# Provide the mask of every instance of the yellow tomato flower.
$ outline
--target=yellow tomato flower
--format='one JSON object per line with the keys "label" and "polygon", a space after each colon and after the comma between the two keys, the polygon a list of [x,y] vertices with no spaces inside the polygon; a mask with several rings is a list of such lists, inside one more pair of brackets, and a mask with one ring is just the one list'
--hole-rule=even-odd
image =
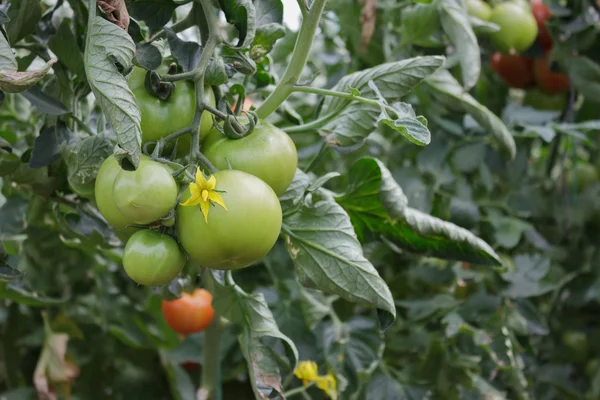
{"label": "yellow tomato flower", "polygon": [[214,190],[216,185],[216,178],[211,175],[207,180],[199,168],[197,170],[195,183],[190,183],[189,188],[191,195],[189,199],[180,205],[184,206],[194,206],[200,204],[201,212],[203,213],[206,223],[208,223],[208,215],[211,202],[220,206],[227,210],[221,195]]}
{"label": "yellow tomato flower", "polygon": [[314,382],[319,389],[323,390],[328,397],[334,400],[337,400],[337,385],[335,377],[330,373],[324,376],[318,376],[318,367],[316,363],[312,361],[302,361],[294,372],[295,376],[303,381],[303,385],[305,386],[310,382]]}
{"label": "yellow tomato flower", "polygon": [[318,367],[316,363],[312,361],[302,361],[299,365],[294,372],[295,376],[303,381],[303,385],[307,385],[309,382],[313,382],[318,376]]}
{"label": "yellow tomato flower", "polygon": [[320,376],[315,380],[317,387],[325,392],[327,396],[334,400],[337,399],[336,380],[334,376],[330,372],[325,376]]}

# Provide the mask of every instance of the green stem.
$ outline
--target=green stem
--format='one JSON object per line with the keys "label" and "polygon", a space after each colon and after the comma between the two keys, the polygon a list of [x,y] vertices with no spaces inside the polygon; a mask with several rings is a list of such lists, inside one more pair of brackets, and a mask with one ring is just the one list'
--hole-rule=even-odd
{"label": "green stem", "polygon": [[[202,367],[201,384],[199,392],[203,394],[207,400],[221,400],[222,395],[221,386],[221,364],[220,349],[221,339],[224,328],[221,322],[219,315],[215,313],[212,321],[204,333],[204,358]],[[210,270],[206,269],[204,273],[204,278],[205,287],[209,292],[214,293],[214,283],[213,283]]]}
{"label": "green stem", "polygon": [[[316,94],[326,96],[331,96],[353,101],[357,101],[378,107],[380,107],[382,103],[378,99],[366,98],[361,96],[357,96],[350,93],[337,91],[328,89],[316,88],[308,86],[294,86],[292,90],[294,92],[299,92]],[[395,115],[397,115],[397,110],[386,104],[385,107],[387,111],[391,112]]]}
{"label": "green stem", "polygon": [[73,121],[77,123],[77,124],[81,129],[87,133],[92,136],[95,136],[95,133],[80,119],[74,115],[72,114],[68,114],[68,118],[72,119]]}
{"label": "green stem", "polygon": [[309,54],[323,10],[327,0],[315,0],[310,10],[307,15],[303,20],[290,62],[283,76],[274,90],[257,110],[258,117],[262,119],[267,117],[279,107],[287,98],[292,92],[308,59]]}
{"label": "green stem", "polygon": [[303,393],[309,388],[312,386],[314,386],[314,382],[311,382],[305,386],[301,386],[290,390],[285,392],[283,395],[284,398],[288,398],[295,395]]}

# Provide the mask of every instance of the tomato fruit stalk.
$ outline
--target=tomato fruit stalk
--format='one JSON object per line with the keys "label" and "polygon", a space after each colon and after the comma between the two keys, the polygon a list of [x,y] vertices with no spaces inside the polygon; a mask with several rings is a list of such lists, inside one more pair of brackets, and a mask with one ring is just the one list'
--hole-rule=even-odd
{"label": "tomato fruit stalk", "polygon": [[214,311],[212,304],[212,295],[206,289],[197,289],[192,293],[183,293],[181,298],[175,300],[162,302],[162,313],[168,325],[176,332],[182,334],[189,334],[202,331],[206,329],[213,319]]}

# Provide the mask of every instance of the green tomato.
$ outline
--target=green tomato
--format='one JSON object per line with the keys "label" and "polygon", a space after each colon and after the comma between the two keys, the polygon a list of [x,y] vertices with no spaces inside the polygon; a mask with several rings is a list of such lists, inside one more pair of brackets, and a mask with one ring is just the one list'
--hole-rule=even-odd
{"label": "green tomato", "polygon": [[131,236],[127,242],[123,255],[123,264],[125,271],[130,278],[139,284],[150,286],[158,286],[167,284],[179,274],[185,263],[185,257],[178,244],[172,237],[149,230],[140,230]]}
{"label": "green tomato", "polygon": [[568,331],[563,334],[562,339],[563,344],[567,350],[566,353],[569,359],[573,360],[575,362],[584,362],[588,357],[589,345],[587,337],[584,332],[574,331]]}
{"label": "green tomato", "polygon": [[568,101],[568,94],[549,94],[544,92],[538,88],[535,88],[528,90],[523,101],[524,105],[532,107],[538,110],[555,111],[562,111],[565,107]]}
{"label": "green tomato", "polygon": [[120,170],[114,182],[113,190],[114,202],[119,211],[128,219],[137,224],[149,224],[156,221],[167,214],[175,205],[177,199],[178,187],[169,168],[160,163],[154,161],[147,157],[140,159],[139,167],[134,171]]}
{"label": "green tomato", "polygon": [[253,131],[248,135],[240,139],[233,140],[227,138],[214,127],[204,143],[202,149],[204,155],[220,170],[228,169],[230,164],[232,169],[246,172],[259,178],[269,185],[278,196],[284,192],[292,181],[296,171],[298,160],[296,148],[293,141],[285,132],[265,121],[258,121]]}
{"label": "green tomato", "polygon": [[538,26],[530,8],[524,7],[518,3],[512,2],[499,3],[500,4],[493,8],[489,21],[500,26],[500,30],[490,34],[492,42],[500,51],[510,53],[515,52],[522,52],[528,49],[535,41],[538,34]]}
{"label": "green tomato", "polygon": [[[145,86],[146,70],[135,66],[128,82],[132,91],[141,114],[142,143],[156,141],[191,124],[195,114],[196,98],[194,84],[186,80],[176,82],[174,90],[169,99],[165,101],[154,96],[147,91]],[[201,140],[208,134],[213,125],[212,114],[205,111],[202,115],[202,120],[200,128],[200,136]],[[185,155],[190,149],[190,135],[185,135],[178,140],[178,155]],[[211,87],[205,86],[204,97],[209,105],[215,107],[215,98]],[[157,71],[161,76],[168,71],[168,66],[165,62]]]}
{"label": "green tomato", "polygon": [[481,20],[488,21],[492,14],[492,8],[486,3],[482,0],[467,0],[467,10],[468,14]]}
{"label": "green tomato", "polygon": [[577,192],[582,192],[590,186],[598,182],[599,178],[598,173],[595,167],[588,163],[578,163],[567,173],[567,183],[569,187],[576,188]]}
{"label": "green tomato", "polygon": [[[114,156],[109,156],[102,164],[97,175],[95,185],[95,198],[97,207],[108,223],[114,227],[121,234],[120,237],[125,238],[137,231],[137,228],[127,227],[134,222],[125,217],[117,207],[114,201],[114,196],[113,189],[115,180],[117,176],[122,170]],[[142,158],[147,157],[142,155]]]}
{"label": "green tomato", "polygon": [[[178,235],[181,243],[193,261],[205,267],[223,270],[233,270],[243,268],[262,259],[274,245],[280,232],[282,223],[282,213],[279,201],[271,187],[257,177],[241,171],[223,170],[214,174],[216,181],[215,189],[221,195],[227,210],[219,206],[210,207],[207,223],[199,206],[177,206]],[[182,194],[181,203],[190,198],[189,189]]]}

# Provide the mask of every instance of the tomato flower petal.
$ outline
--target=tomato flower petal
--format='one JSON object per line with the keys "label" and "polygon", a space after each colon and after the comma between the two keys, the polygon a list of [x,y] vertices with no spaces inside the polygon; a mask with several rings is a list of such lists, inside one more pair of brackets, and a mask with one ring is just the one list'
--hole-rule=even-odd
{"label": "tomato flower petal", "polygon": [[214,192],[209,192],[208,197],[209,200],[225,209],[227,212],[227,208],[221,196],[221,195],[216,192],[212,191]]}

